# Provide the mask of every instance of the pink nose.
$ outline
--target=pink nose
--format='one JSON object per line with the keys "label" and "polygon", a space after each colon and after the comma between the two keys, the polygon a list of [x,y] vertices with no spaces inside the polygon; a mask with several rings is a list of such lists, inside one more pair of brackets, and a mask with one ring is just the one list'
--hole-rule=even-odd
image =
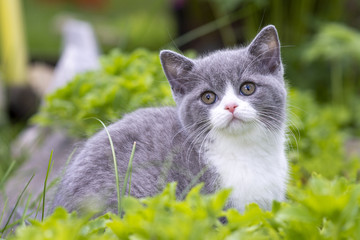
{"label": "pink nose", "polygon": [[228,104],[225,106],[225,110],[227,110],[231,112],[232,113],[234,113],[236,107],[237,107],[239,106],[235,103],[230,103],[232,104]]}

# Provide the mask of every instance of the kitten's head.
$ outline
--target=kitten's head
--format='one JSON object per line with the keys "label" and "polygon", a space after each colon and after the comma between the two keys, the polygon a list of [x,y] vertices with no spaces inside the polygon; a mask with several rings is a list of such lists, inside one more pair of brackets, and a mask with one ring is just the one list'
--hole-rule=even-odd
{"label": "kitten's head", "polygon": [[160,53],[161,62],[166,76],[170,83],[174,98],[177,104],[181,121],[185,128],[196,135],[205,134],[210,131],[222,132],[229,134],[244,134],[254,129],[260,128],[272,131],[283,131],[285,123],[286,91],[283,75],[283,68],[280,55],[280,44],[275,26],[266,26],[247,47],[230,50],[217,51],[199,59],[192,60],[174,52],[166,50]]}

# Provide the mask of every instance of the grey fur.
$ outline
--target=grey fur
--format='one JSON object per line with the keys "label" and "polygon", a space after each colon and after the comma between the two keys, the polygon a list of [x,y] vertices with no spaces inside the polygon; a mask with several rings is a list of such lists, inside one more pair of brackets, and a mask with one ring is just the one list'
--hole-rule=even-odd
{"label": "grey fur", "polygon": [[[226,84],[230,83],[234,89],[239,89],[244,82],[251,81],[257,85],[256,96],[246,97],[239,94],[239,98],[249,102],[255,109],[265,114],[261,115],[261,121],[267,126],[270,131],[283,131],[285,126],[285,115],[286,93],[280,56],[280,45],[275,27],[267,26],[262,30],[248,47],[217,51],[201,58],[192,60],[171,51],[165,50],[160,53],[161,62],[172,89],[177,108],[168,107],[141,109],[127,115],[121,120],[113,124],[108,128],[114,143],[120,179],[124,178],[133,142],[137,142],[133,165],[131,195],[140,198],[154,195],[160,192],[168,181],[178,181],[178,197],[183,192],[194,178],[206,167],[206,171],[198,180],[205,183],[204,192],[211,193],[221,188],[216,170],[208,165],[203,153],[208,150],[201,148],[202,141],[209,130],[204,127],[209,121],[209,110],[217,104],[207,105],[201,102],[200,95],[206,91],[214,91],[220,99],[225,93]],[[96,205],[102,207],[102,211],[110,211],[117,212],[116,186],[111,151],[109,141],[105,131],[100,131],[86,142],[82,149],[69,166],[56,194],[54,207],[61,205],[70,211],[79,210],[86,204],[92,208]]]}

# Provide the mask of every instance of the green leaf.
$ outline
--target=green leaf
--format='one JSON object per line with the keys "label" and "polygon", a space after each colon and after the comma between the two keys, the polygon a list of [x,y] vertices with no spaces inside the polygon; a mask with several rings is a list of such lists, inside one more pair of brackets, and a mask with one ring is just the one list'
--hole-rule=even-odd
{"label": "green leaf", "polygon": [[174,104],[171,95],[171,89],[163,73],[157,53],[153,53],[143,49],[139,49],[129,54],[125,54],[116,49],[101,59],[102,69],[96,71],[84,73],[77,76],[64,87],[51,94],[46,97],[46,103],[41,108],[39,113],[33,117],[32,121],[44,126],[50,126],[65,129],[71,134],[78,137],[90,136],[99,130],[99,126],[92,121],[87,121],[84,119],[94,117],[102,120],[105,122],[113,122],[119,119],[124,114],[141,107],[157,106],[162,105],[170,105]]}

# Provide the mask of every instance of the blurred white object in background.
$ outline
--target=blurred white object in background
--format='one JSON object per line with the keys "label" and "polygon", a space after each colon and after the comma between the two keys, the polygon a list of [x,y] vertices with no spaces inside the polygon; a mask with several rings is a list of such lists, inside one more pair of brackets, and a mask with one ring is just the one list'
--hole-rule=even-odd
{"label": "blurred white object in background", "polygon": [[95,70],[100,68],[99,59],[99,50],[92,26],[88,23],[83,21],[68,18],[62,21],[61,28],[63,39],[63,49],[59,60],[55,68],[52,82],[48,90],[49,93],[63,86],[72,79],[77,74],[91,70]]}

